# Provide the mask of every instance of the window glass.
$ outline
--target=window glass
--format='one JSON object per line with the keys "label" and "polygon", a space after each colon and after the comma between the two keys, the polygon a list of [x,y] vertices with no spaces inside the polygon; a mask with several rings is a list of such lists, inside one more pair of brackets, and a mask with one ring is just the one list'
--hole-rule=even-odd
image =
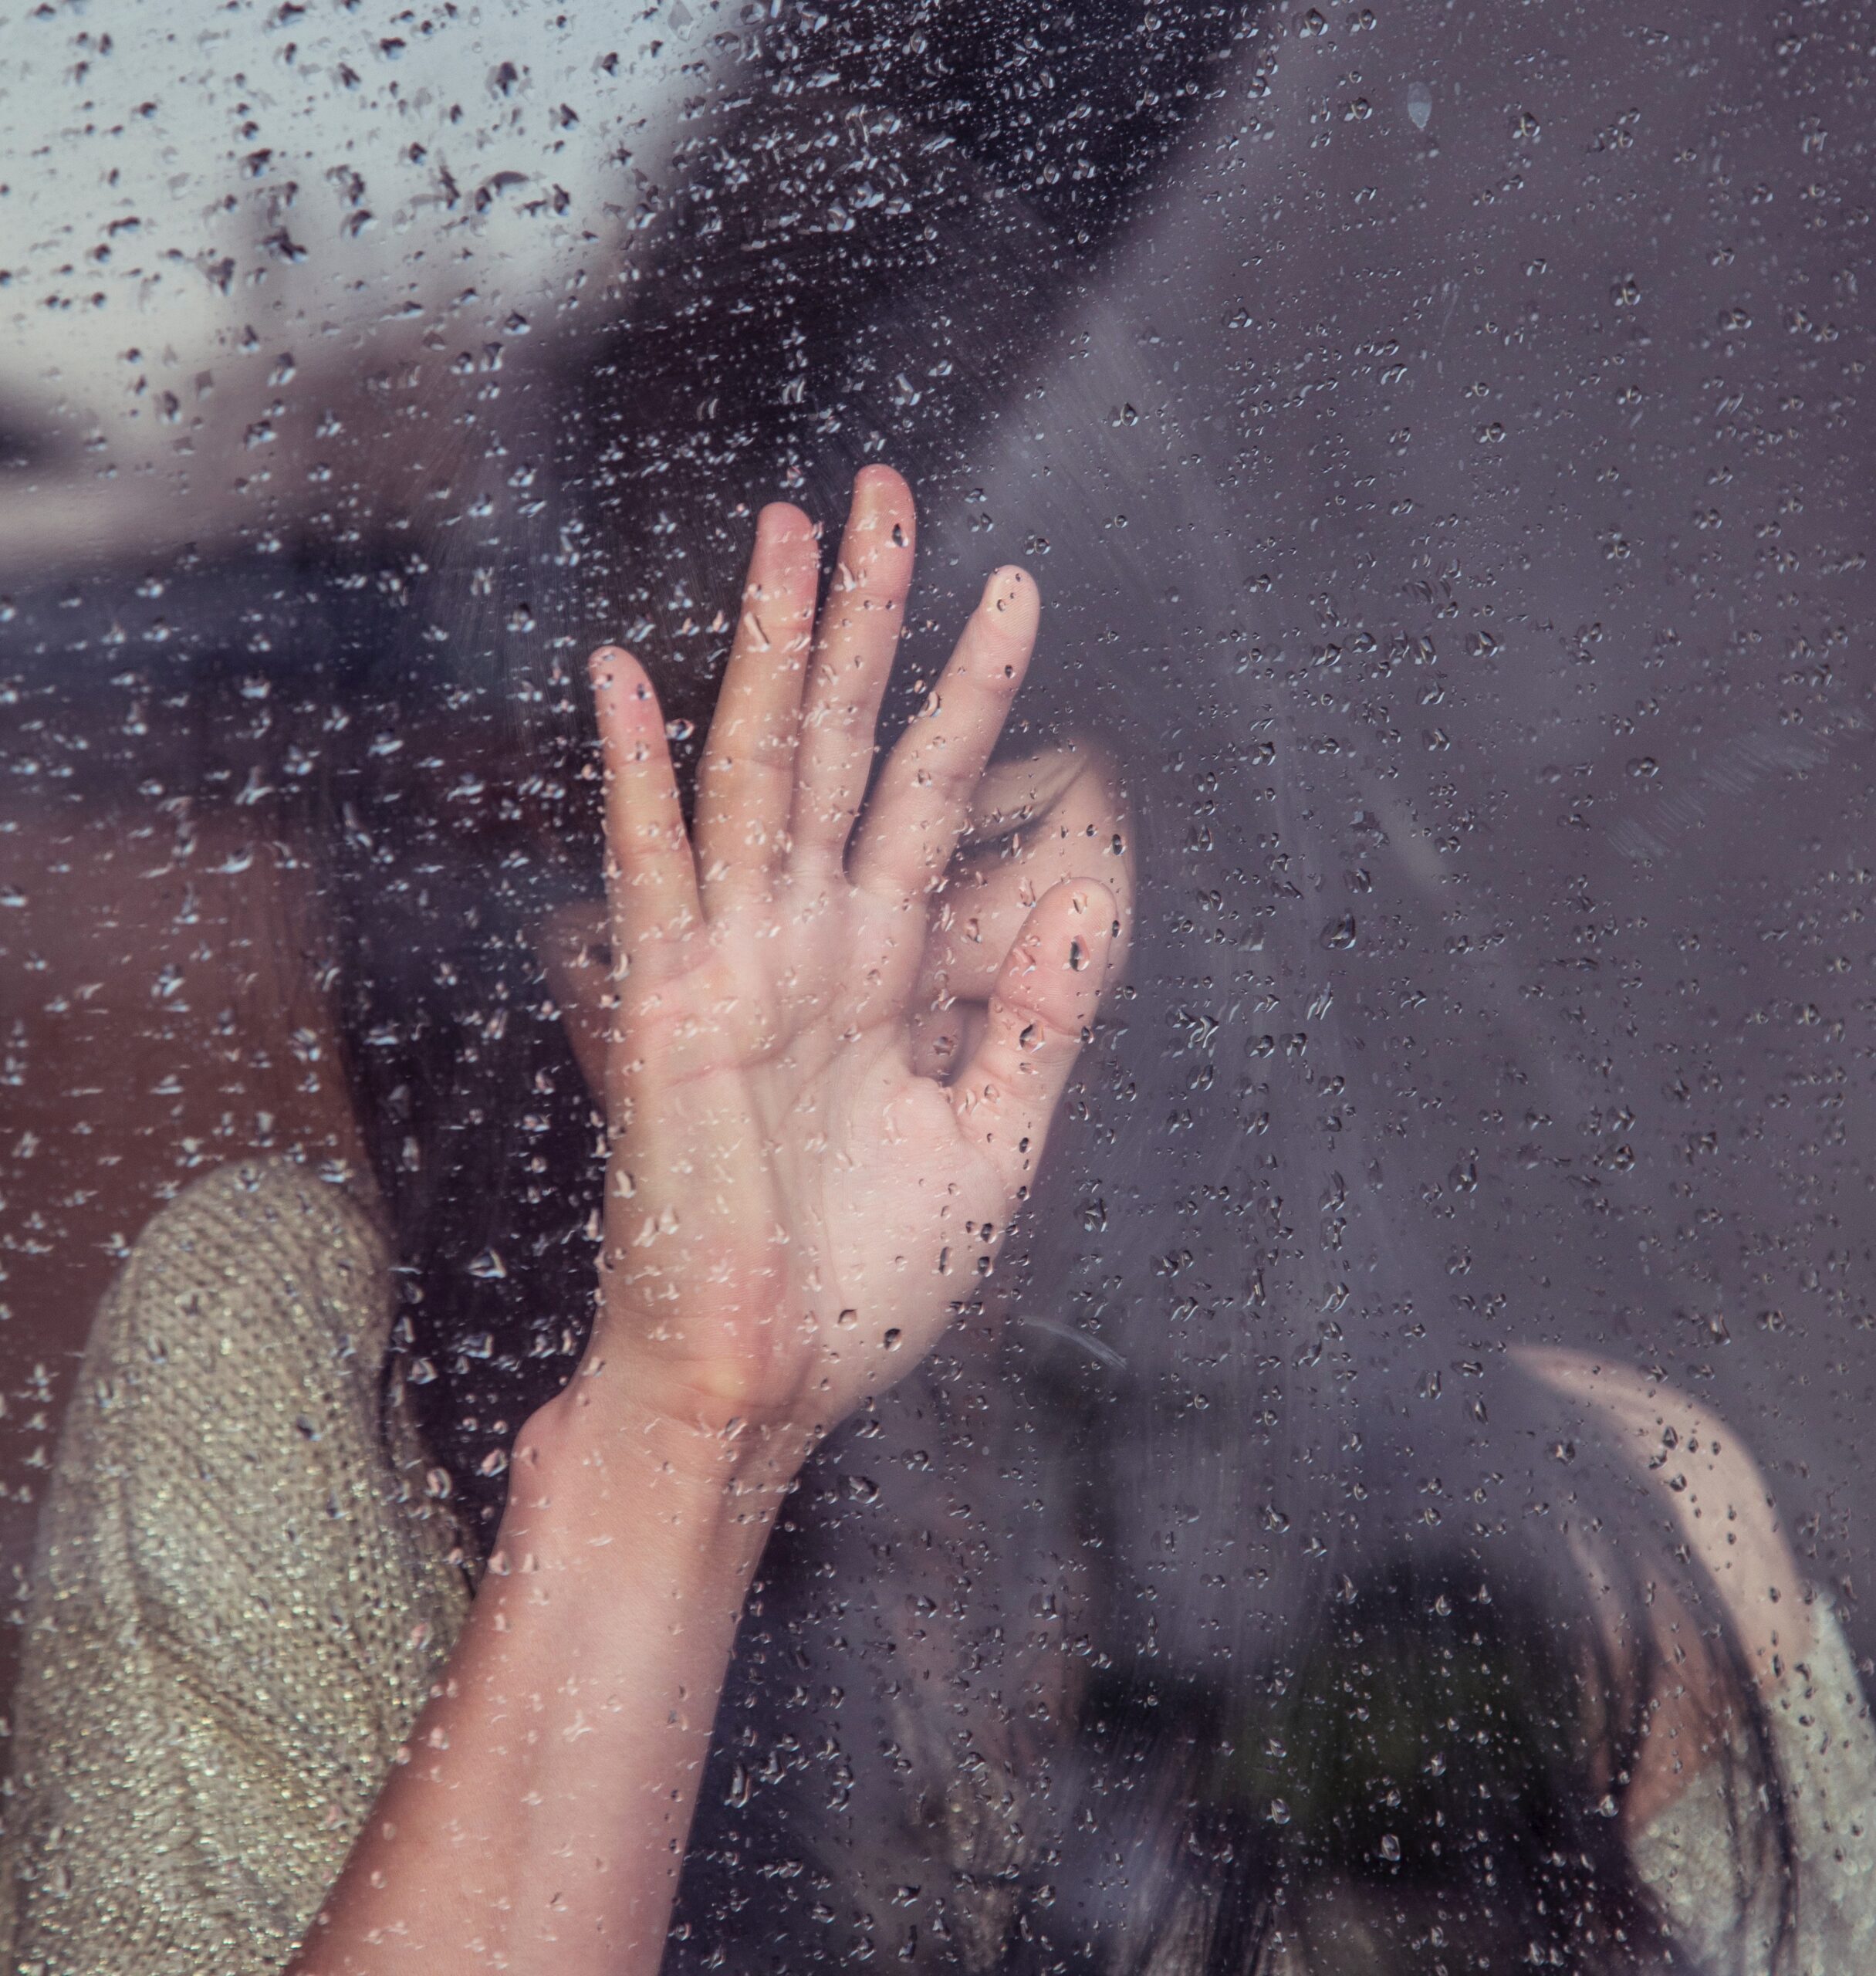
{"label": "window glass", "polygon": [[[1867,27],[1855,10],[1164,0],[393,5],[48,3],[10,21],[0,202],[0,1683],[16,1694],[2,1890],[22,1968],[131,1968],[235,1941],[239,1971],[378,1967],[385,1940],[551,1968],[549,1914],[619,1968],[1244,1972],[1857,1967],[1876,1908],[1844,1860],[1875,1780],[1861,1430],[1871,1380],[1869,817]],[[656,1401],[671,1379],[741,1538],[705,1540]],[[536,1775],[469,1690],[553,1725]],[[423,1778],[472,1809],[428,1852]],[[580,1440],[624,1385],[630,1453]],[[623,1646],[604,1614],[672,1612]],[[807,712],[762,712],[786,674]]]}

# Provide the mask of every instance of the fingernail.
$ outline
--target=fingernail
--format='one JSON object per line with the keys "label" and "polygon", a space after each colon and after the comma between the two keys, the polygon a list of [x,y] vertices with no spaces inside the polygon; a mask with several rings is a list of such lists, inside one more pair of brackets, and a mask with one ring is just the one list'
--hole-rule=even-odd
{"label": "fingernail", "polygon": [[856,497],[877,493],[884,498],[910,492],[902,476],[894,469],[881,462],[872,462],[858,470],[854,477],[853,487]]}
{"label": "fingernail", "polygon": [[757,516],[757,539],[763,543],[777,543],[797,536],[804,540],[811,539],[815,532],[813,523],[800,509],[788,502],[776,502],[765,505]]}
{"label": "fingernail", "polygon": [[1006,566],[993,571],[987,580],[980,599],[979,609],[1003,614],[1025,601],[1025,592],[1032,598],[1036,595],[1035,584],[1026,571],[1016,566]]}

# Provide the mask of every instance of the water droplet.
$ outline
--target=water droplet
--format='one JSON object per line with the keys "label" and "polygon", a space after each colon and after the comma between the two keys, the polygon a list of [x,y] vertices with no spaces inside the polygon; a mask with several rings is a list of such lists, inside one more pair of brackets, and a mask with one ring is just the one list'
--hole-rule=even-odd
{"label": "water droplet", "polygon": [[843,1328],[850,1328],[857,1323],[857,1311],[851,1308],[842,1309],[838,1314],[836,1320],[837,1325]]}
{"label": "water droplet", "polygon": [[1332,950],[1350,949],[1356,944],[1357,933],[1356,922],[1353,915],[1344,915],[1331,920],[1323,928],[1320,937],[1322,946]]}
{"label": "water droplet", "polygon": [[481,1280],[504,1279],[508,1273],[500,1254],[492,1247],[486,1248],[468,1264],[468,1272],[472,1277]]}
{"label": "water droplet", "polygon": [[1406,107],[1408,117],[1418,130],[1424,130],[1427,128],[1432,113],[1433,100],[1430,87],[1422,81],[1408,85],[1406,97]]}
{"label": "water droplet", "polygon": [[1400,1841],[1395,1835],[1390,1833],[1383,1836],[1380,1842],[1380,1851],[1382,1857],[1391,1861],[1398,1861],[1401,1856]]}
{"label": "water droplet", "polygon": [[1378,848],[1387,844],[1389,841],[1386,830],[1371,813],[1364,810],[1357,813],[1349,827],[1351,837],[1364,847]]}

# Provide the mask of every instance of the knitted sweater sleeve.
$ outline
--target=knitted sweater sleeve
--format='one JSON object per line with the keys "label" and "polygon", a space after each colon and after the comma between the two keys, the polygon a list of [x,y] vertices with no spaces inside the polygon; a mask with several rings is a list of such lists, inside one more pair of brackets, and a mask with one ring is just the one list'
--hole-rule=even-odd
{"label": "knitted sweater sleeve", "polygon": [[1741,1833],[1751,1821],[1736,1817],[1726,1767],[1709,1765],[1685,1795],[1637,1835],[1637,1869],[1660,1902],[1677,1942],[1700,1969],[1743,1969],[1754,1976],[1776,1968],[1781,1976],[1841,1976],[1876,1968],[1876,1736],[1852,1649],[1837,1618],[1821,1601],[1813,1608],[1815,1639],[1803,1661],[1793,1667],[1767,1709],[1772,1742],[1783,1776],[1796,1872],[1795,1895],[1780,1943],[1780,1919],[1787,1888],[1770,1860],[1746,1857]]}
{"label": "knitted sweater sleeve", "polygon": [[380,1396],[391,1282],[380,1237],[356,1203],[285,1161],[225,1169],[192,1186],[149,1224],[100,1310],[63,1433],[35,1566],[1,1860],[12,1943],[2,1967],[38,1976],[256,1976],[283,1967],[318,1910],[459,1626],[468,1599],[444,1518],[424,1514],[420,1468],[387,1436]]}

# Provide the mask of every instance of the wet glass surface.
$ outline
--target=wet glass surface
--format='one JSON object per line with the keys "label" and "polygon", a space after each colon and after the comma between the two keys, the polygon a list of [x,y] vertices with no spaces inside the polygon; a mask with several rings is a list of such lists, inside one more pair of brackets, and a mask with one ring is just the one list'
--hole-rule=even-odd
{"label": "wet glass surface", "polygon": [[[1707,1589],[1725,1575],[1672,1500],[1703,1430],[1631,1425],[1534,1375],[1516,1348],[1557,1348],[1634,1370],[1754,1463],[1805,1585],[1870,1655],[1864,1435],[1876,1364],[1871,970],[1868,25],[1862,9],[1167,5],[580,8],[207,8],[39,7],[10,22],[0,281],[0,1549],[23,1624],[36,1517],[96,1301],[155,1209],[229,1160],[286,1152],[388,1213],[416,1415],[467,1514],[499,1511],[515,1426],[566,1379],[585,1340],[594,1118],[532,944],[545,914],[597,891],[586,650],[618,639],[651,668],[681,776],[702,747],[757,508],[786,498],[832,527],[855,469],[890,462],[920,497],[920,569],[887,726],[904,727],[990,568],[1023,563],[1043,591],[1043,634],[1005,750],[1099,749],[1124,787],[1138,917],[1024,1220],[930,1362],[830,1439],[781,1521],[733,1664],[671,1951],[674,1967],[883,1960],[1039,1971],[1179,1930],[1185,1891],[1231,1886],[1249,1940],[1283,1887],[1321,1968],[1434,1968],[1442,1866],[1418,1854],[1479,1693],[1561,1678],[1596,1622],[1568,1560],[1671,1554]],[[1482,1687],[1438,1701],[1454,1649],[1427,1612],[1502,1580],[1504,1630],[1467,1636]],[[1550,1758],[1511,1732],[1466,1792],[1541,1800]]]}

